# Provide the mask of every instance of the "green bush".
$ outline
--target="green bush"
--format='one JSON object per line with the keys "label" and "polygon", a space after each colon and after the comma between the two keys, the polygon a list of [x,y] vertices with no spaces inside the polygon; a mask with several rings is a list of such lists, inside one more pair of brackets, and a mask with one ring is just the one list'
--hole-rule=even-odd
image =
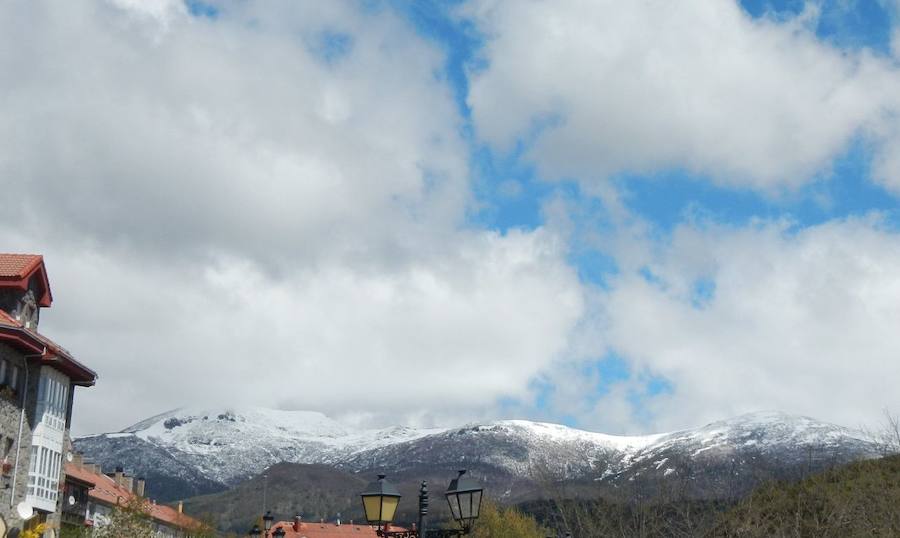
{"label": "green bush", "polygon": [[543,538],[547,536],[546,532],[532,517],[525,514],[514,507],[502,507],[491,501],[484,500],[480,515],[472,535],[475,538]]}

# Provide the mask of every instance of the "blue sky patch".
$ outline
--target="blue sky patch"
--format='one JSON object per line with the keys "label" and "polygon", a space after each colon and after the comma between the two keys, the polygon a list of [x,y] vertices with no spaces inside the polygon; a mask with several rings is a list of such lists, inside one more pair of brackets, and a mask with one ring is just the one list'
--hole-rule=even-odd
{"label": "blue sky patch", "polygon": [[706,220],[737,226],[747,225],[753,219],[774,219],[788,217],[802,227],[817,225],[830,220],[863,216],[873,212],[883,213],[888,222],[897,223],[900,216],[895,198],[871,178],[872,148],[861,138],[854,141],[846,151],[834,161],[829,170],[821,174],[811,183],[796,192],[773,196],[750,190],[723,187],[704,177],[677,170],[642,176],[623,175],[617,180],[627,205],[630,209],[666,233],[677,225],[694,220]]}
{"label": "blue sky patch", "polygon": [[195,17],[216,18],[219,14],[219,8],[211,3],[204,2],[201,0],[185,0],[185,5],[190,13]]}
{"label": "blue sky patch", "polygon": [[476,51],[483,45],[483,40],[471,22],[454,16],[453,11],[463,2],[459,0],[420,0],[416,2],[405,2],[398,0],[392,0],[392,4],[400,12],[406,15],[420,34],[441,47],[446,54],[444,76],[449,82],[460,112],[464,118],[470,118],[470,111],[466,102],[468,93],[468,71],[477,65]]}
{"label": "blue sky patch", "polygon": [[333,64],[337,62],[352,51],[354,41],[352,36],[347,33],[334,30],[330,30],[319,33],[310,45],[310,50],[318,57],[328,64]]}
{"label": "blue sky patch", "polygon": [[692,304],[695,308],[701,309],[707,306],[707,305],[715,299],[716,284],[714,280],[710,278],[702,278],[695,281],[693,287],[691,300]]}
{"label": "blue sky patch", "polygon": [[[815,3],[820,11],[815,28],[816,35],[821,39],[839,48],[856,49],[866,48],[885,55],[890,54],[890,42],[893,19],[896,14],[890,12],[888,7],[880,0],[834,0]],[[802,0],[741,0],[741,5],[746,12],[755,18],[768,17],[778,20],[785,20],[795,17],[804,11],[808,2]]]}

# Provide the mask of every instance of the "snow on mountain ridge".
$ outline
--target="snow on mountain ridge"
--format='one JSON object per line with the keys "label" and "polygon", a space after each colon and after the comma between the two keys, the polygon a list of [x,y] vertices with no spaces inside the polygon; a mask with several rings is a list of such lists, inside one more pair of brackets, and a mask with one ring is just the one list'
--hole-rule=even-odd
{"label": "snow on mountain ridge", "polygon": [[[345,437],[352,434],[350,430],[322,413],[306,411],[286,411],[255,407],[244,408],[184,408],[173,410],[137,424],[123,431],[131,432],[146,440],[152,439],[178,439],[180,434],[195,435],[205,433],[212,435],[221,430],[233,430],[237,433],[274,434],[281,437],[293,437],[324,439]],[[194,424],[187,428],[181,427]]]}
{"label": "snow on mountain ridge", "polygon": [[509,425],[522,428],[536,435],[562,441],[590,441],[600,445],[608,446],[621,450],[640,448],[651,444],[667,434],[652,434],[636,436],[614,435],[582,430],[558,424],[523,420],[501,420],[491,424]]}
{"label": "snow on mountain ridge", "polygon": [[[404,427],[354,430],[320,413],[252,408],[219,407],[177,409],[140,422],[116,434],[106,434],[110,440],[129,435],[160,448],[218,483],[233,484],[279,462],[330,464],[356,471],[374,468],[401,469],[413,462],[452,466],[456,461],[476,461],[522,478],[549,470],[563,478],[593,475],[620,476],[634,466],[652,464],[657,471],[666,472],[657,462],[666,458],[705,457],[743,447],[765,450],[814,444],[821,446],[853,446],[860,454],[867,451],[864,435],[839,426],[776,412],[753,413],[687,430],[652,435],[620,436],[580,430],[557,424],[519,420],[503,420],[474,423],[455,428],[428,429]],[[667,460],[666,469],[673,469],[672,461]],[[104,441],[93,437],[93,446]]]}

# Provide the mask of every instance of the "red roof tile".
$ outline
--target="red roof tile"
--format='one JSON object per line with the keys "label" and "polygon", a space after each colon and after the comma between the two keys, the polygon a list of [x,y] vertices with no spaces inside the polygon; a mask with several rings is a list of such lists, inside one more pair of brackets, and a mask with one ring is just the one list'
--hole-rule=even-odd
{"label": "red roof tile", "polygon": [[[132,491],[117,484],[113,478],[103,474],[95,473],[71,463],[66,463],[64,472],[82,481],[91,483],[95,486],[89,490],[88,495],[94,501],[110,506],[114,506],[118,504],[126,504],[137,497]],[[155,520],[168,525],[183,528],[194,528],[200,525],[199,521],[168,506],[156,504],[148,504],[149,515]]]}
{"label": "red roof tile", "polygon": [[96,485],[96,474],[88,471],[76,465],[69,463],[65,463],[65,473],[67,477],[72,477],[82,482],[87,483],[93,486]]}
{"label": "red roof tile", "polygon": [[0,279],[13,279],[17,280],[27,277],[43,260],[42,255],[0,253]]}
{"label": "red roof tile", "polygon": [[[289,522],[277,522],[273,527],[273,531],[281,526],[285,531],[285,538],[377,538],[376,530],[370,526],[362,524],[349,524],[345,523],[338,525],[334,522],[314,523],[316,522],[302,522],[299,531],[294,530],[293,523]],[[391,526],[391,530],[406,530],[402,528]]]}
{"label": "red roof tile", "polygon": [[13,286],[23,290],[27,289],[30,280],[35,273],[39,278],[39,286],[36,299],[40,307],[50,307],[52,302],[52,295],[42,255],[0,253],[0,286]]}

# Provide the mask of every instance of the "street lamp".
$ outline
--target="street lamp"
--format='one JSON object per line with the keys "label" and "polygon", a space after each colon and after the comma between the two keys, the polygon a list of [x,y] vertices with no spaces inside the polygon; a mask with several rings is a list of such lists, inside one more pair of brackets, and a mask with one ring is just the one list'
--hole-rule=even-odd
{"label": "street lamp", "polygon": [[264,527],[265,531],[265,536],[268,536],[269,532],[271,529],[274,521],[274,517],[272,516],[271,511],[267,511],[263,518]]}
{"label": "street lamp", "polygon": [[464,529],[469,530],[479,516],[483,490],[477,482],[470,478],[464,476],[467,470],[460,470],[458,477],[452,480],[445,494],[449,505],[453,519]]}
{"label": "street lamp", "polygon": [[383,524],[388,524],[392,521],[401,496],[396,488],[390,483],[385,480],[385,474],[378,475],[378,480],[369,484],[366,489],[361,495],[366,518],[369,524],[378,526],[380,532]]}
{"label": "street lamp", "polygon": [[284,537],[286,533],[283,527],[280,527],[274,531],[273,534],[273,538],[284,538]]}
{"label": "street lamp", "polygon": [[391,531],[383,528],[392,521],[401,497],[396,487],[385,480],[385,475],[379,475],[378,480],[370,484],[361,495],[366,518],[370,525],[377,525],[377,535],[381,537],[400,538],[447,538],[468,535],[471,531],[475,521],[479,517],[483,488],[474,480],[464,476],[467,471],[461,470],[456,478],[452,480],[445,494],[450,507],[453,519],[460,525],[460,529],[445,529],[425,530],[428,501],[427,483],[423,481],[420,489],[419,500],[419,525],[408,531]]}
{"label": "street lamp", "polygon": [[257,538],[261,535],[261,532],[258,526],[254,525],[252,529],[248,532],[248,536],[252,537]]}

